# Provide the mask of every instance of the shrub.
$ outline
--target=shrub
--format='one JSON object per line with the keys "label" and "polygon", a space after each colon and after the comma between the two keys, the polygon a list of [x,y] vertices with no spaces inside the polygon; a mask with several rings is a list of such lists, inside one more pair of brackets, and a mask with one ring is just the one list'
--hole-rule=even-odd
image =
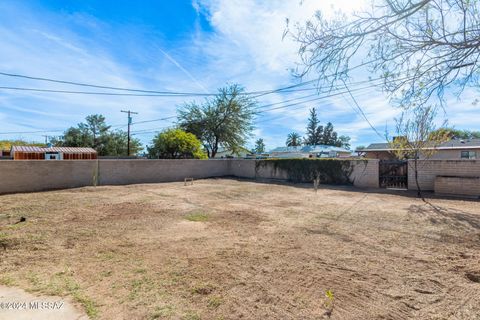
{"label": "shrub", "polygon": [[330,184],[352,184],[350,177],[352,170],[351,162],[347,160],[325,159],[268,159],[266,160],[261,160],[256,162],[256,169],[272,166],[274,171],[281,170],[286,172],[290,181],[297,182],[312,182],[317,178],[319,178],[321,183]]}

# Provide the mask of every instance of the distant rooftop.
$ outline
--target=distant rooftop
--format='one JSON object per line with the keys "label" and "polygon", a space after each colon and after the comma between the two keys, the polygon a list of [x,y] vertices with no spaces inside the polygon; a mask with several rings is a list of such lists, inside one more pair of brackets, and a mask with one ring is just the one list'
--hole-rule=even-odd
{"label": "distant rooftop", "polygon": [[[436,149],[443,150],[447,149],[451,149],[480,148],[480,139],[453,139],[439,145]],[[389,143],[372,143],[367,147],[363,149],[358,149],[355,151],[388,151],[392,149]]]}
{"label": "distant rooftop", "polygon": [[11,151],[14,152],[19,152],[40,153],[51,152],[72,153],[97,153],[95,152],[97,151],[92,148],[84,147],[48,147],[28,146],[12,146]]}
{"label": "distant rooftop", "polygon": [[282,147],[278,147],[272,150],[270,150],[270,153],[276,152],[299,153],[311,153],[332,152],[351,152],[350,150],[346,150],[346,149],[334,146],[326,145],[315,145],[307,146],[309,145],[305,146],[298,146]]}

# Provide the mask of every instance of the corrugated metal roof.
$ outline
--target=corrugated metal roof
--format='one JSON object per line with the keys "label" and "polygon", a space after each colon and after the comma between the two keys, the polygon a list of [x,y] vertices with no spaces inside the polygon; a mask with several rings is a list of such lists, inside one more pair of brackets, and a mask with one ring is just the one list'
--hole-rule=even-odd
{"label": "corrugated metal roof", "polygon": [[72,153],[96,153],[96,150],[92,149],[94,148],[84,147],[51,147],[49,148],[45,148],[46,150],[46,152],[53,152]]}
{"label": "corrugated metal roof", "polygon": [[12,151],[15,152],[19,152],[40,153],[51,152],[72,153],[96,153],[96,152],[93,148],[83,147],[48,147],[28,146],[12,146]]}
{"label": "corrugated metal roof", "polygon": [[11,149],[12,152],[29,152],[33,153],[38,152],[45,152],[41,150],[43,149],[37,146],[12,146]]}

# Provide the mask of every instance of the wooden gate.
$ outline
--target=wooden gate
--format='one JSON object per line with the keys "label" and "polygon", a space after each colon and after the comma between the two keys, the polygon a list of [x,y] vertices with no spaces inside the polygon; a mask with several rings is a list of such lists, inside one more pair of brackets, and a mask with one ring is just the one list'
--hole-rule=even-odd
{"label": "wooden gate", "polygon": [[408,162],[399,160],[381,160],[379,164],[379,168],[380,188],[391,188],[408,189]]}

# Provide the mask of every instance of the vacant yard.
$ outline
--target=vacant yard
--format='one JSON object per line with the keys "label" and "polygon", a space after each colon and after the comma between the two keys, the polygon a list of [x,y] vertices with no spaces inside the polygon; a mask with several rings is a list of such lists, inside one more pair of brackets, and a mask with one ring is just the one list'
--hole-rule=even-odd
{"label": "vacant yard", "polygon": [[[431,199],[435,208],[409,196],[377,193],[365,193],[349,188],[322,188],[316,193],[308,186],[278,185],[219,179],[195,181],[193,187],[177,183],[88,188],[48,192],[0,196],[0,285],[19,287],[38,294],[68,296],[94,319],[322,319],[331,311],[331,319],[480,319],[480,203],[472,201]],[[333,293],[333,301],[325,296],[328,289]],[[14,224],[24,216],[27,221]]]}

